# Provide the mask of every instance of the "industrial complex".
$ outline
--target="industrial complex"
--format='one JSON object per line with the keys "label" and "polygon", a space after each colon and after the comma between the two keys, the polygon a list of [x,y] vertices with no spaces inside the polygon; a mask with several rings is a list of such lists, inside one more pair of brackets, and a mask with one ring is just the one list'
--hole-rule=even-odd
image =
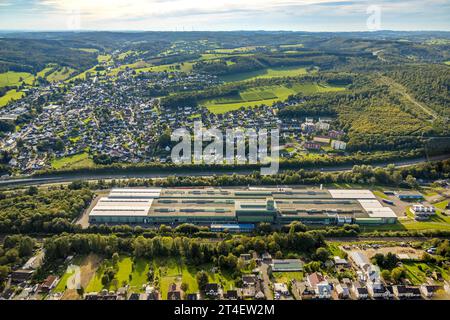
{"label": "industrial complex", "polygon": [[299,221],[306,224],[337,225],[350,224],[387,224],[396,222],[397,217],[391,208],[383,206],[373,193],[368,190],[328,189],[272,188],[247,187],[249,188],[167,188],[113,189],[108,196],[99,198],[89,214],[89,223],[114,224],[138,224],[147,225],[192,223],[202,225],[208,225],[218,230],[228,229],[239,232],[239,224],[249,230],[249,225],[265,222],[276,224],[288,224],[294,221]]}

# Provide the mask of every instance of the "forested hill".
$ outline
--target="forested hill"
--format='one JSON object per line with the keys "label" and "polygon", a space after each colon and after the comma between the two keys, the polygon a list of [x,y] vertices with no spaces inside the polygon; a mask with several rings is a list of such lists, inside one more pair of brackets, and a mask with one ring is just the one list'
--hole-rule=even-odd
{"label": "forested hill", "polygon": [[49,40],[41,39],[37,40],[31,39],[0,39],[0,73],[10,71],[36,73],[43,69],[50,63],[58,62],[61,66],[65,66],[81,70],[90,68],[97,63],[97,54],[85,49],[93,49],[94,47],[88,44],[77,41],[67,40],[62,41],[58,40]]}

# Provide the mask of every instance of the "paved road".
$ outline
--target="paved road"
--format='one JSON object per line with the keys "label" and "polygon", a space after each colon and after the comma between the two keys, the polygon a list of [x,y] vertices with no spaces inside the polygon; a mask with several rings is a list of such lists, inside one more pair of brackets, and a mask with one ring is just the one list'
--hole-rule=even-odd
{"label": "paved road", "polygon": [[[99,180],[143,178],[164,178],[170,176],[190,176],[207,177],[217,175],[227,175],[238,174],[243,175],[252,173],[254,171],[248,170],[243,170],[219,171],[189,172],[172,173],[168,172],[152,173],[125,173],[119,174],[103,173],[81,174],[55,174],[50,177],[40,177],[26,176],[21,178],[0,180],[0,187],[18,185],[26,186],[53,183],[64,183],[79,180],[92,181]],[[398,167],[403,167],[433,161],[444,160],[450,158],[450,154],[445,155],[435,156],[427,158],[423,157],[376,164],[372,164],[373,167],[385,167],[391,164],[393,164]],[[352,170],[353,165],[347,165],[345,166],[338,166],[318,168],[304,168],[305,171],[314,171],[318,170],[324,172],[339,172]]]}

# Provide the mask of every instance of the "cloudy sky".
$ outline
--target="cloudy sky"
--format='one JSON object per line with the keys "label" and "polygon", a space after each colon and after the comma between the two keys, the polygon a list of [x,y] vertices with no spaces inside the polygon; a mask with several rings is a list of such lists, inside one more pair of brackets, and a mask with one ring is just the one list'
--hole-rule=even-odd
{"label": "cloudy sky", "polygon": [[373,29],[396,30],[450,30],[450,0],[314,0],[0,0],[0,30],[154,30],[275,30],[334,31],[365,31]]}

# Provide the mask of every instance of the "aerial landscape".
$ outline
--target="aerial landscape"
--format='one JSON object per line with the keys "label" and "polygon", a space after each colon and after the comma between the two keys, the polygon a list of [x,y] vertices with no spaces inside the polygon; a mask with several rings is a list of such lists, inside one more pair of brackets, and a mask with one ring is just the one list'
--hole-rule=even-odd
{"label": "aerial landscape", "polygon": [[[428,31],[420,27],[405,31],[362,30],[312,32],[243,27],[157,31],[144,31],[125,27],[87,28],[75,32],[47,25],[34,31],[22,24],[0,31],[0,300],[210,300],[244,301],[312,300],[450,300],[450,33],[448,24]],[[0,9],[15,11],[7,1]]]}

